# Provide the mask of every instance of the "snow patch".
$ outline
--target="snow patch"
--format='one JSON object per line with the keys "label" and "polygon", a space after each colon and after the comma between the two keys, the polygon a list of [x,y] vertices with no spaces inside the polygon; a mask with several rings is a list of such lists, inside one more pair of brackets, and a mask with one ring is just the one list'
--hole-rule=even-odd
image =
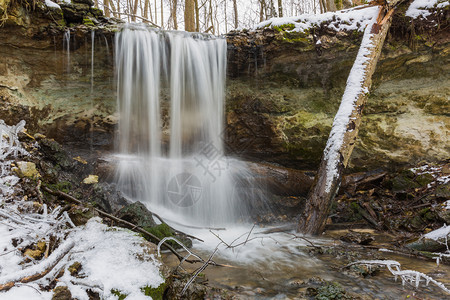
{"label": "snow patch", "polygon": [[45,0],[45,3],[47,7],[52,8],[61,9],[60,5],[59,5],[56,3],[50,0]]}
{"label": "snow patch", "polygon": [[436,230],[430,232],[424,235],[423,236],[423,237],[437,241],[440,241],[445,240],[449,237],[450,233],[450,226],[448,226],[444,225],[444,226]]}
{"label": "snow patch", "polygon": [[405,15],[414,18],[416,18],[420,17],[425,18],[431,14],[431,13],[430,9],[437,8],[437,9],[442,8],[443,8],[449,5],[449,1],[437,0],[416,0],[411,3],[411,4],[405,14]]}
{"label": "snow patch", "polygon": [[254,30],[268,27],[272,28],[276,26],[277,27],[293,23],[294,27],[291,31],[300,32],[310,28],[324,24],[329,28],[337,31],[346,30],[348,31],[353,30],[357,30],[361,31],[374,22],[378,14],[378,7],[366,7],[361,6],[353,8],[334,12],[329,12],[321,14],[306,14],[298,16],[278,18],[272,18],[266,21],[261,22],[254,27]]}

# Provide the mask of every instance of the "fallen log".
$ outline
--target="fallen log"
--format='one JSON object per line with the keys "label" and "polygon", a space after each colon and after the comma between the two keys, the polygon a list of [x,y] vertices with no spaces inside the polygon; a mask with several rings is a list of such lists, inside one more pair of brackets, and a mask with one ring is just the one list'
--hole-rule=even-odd
{"label": "fallen log", "polygon": [[43,277],[48,274],[69,251],[74,247],[75,243],[70,240],[65,242],[56,250],[45,260],[38,264],[18,272],[4,276],[5,277],[0,277],[0,291],[8,290],[18,283],[26,283],[34,281],[39,279]]}
{"label": "fallen log", "polygon": [[308,234],[318,235],[323,231],[330,209],[333,200],[339,189],[342,179],[343,171],[347,166],[357,138],[363,109],[372,83],[372,75],[375,70],[387,32],[391,24],[394,7],[402,0],[393,0],[384,7],[380,7],[378,16],[366,27],[358,54],[347,81],[347,85],[338,111],[333,122],[332,127],[313,186],[309,194],[305,209],[299,218],[298,231]]}

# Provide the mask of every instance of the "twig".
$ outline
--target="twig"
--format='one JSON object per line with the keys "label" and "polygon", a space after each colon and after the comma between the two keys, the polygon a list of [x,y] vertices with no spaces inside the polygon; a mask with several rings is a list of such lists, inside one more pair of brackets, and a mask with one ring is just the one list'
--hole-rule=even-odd
{"label": "twig", "polygon": [[209,264],[212,260],[213,256],[215,255],[218,250],[218,246],[219,247],[221,243],[219,243],[213,252],[205,263],[200,267],[186,284],[181,293],[182,296],[186,291],[190,285],[201,272],[204,271]]}
{"label": "twig", "polygon": [[40,189],[41,187],[41,182],[42,184],[41,180],[38,180],[36,188],[37,195],[39,202],[39,203],[43,204],[44,202],[44,198],[42,193]]}
{"label": "twig", "polygon": [[321,248],[315,245],[309,240],[303,236],[299,236],[292,233],[289,234],[293,235],[293,239],[298,238],[299,238],[309,243],[312,247],[317,248]]}

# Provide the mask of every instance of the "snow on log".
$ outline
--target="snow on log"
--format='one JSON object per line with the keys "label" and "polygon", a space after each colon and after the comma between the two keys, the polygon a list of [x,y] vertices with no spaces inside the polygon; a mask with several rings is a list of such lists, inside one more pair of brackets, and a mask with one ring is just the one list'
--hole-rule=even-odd
{"label": "snow on log", "polygon": [[72,240],[66,241],[45,260],[38,264],[18,272],[0,277],[0,291],[9,289],[13,287],[17,282],[24,283],[33,281],[39,279],[43,277],[52,270],[63,257],[73,248],[75,244]]}
{"label": "snow on log", "polygon": [[355,144],[361,120],[362,111],[368,96],[372,81],[371,79],[376,67],[386,35],[391,23],[391,19],[394,9],[388,9],[395,6],[400,1],[392,1],[387,8],[380,6],[378,16],[374,15],[365,30],[359,51],[348,78],[346,88],[338,111],[335,117],[314,184],[310,192],[305,209],[299,220],[298,230],[307,234],[318,234],[322,232],[333,199],[341,183],[343,171],[347,165]]}

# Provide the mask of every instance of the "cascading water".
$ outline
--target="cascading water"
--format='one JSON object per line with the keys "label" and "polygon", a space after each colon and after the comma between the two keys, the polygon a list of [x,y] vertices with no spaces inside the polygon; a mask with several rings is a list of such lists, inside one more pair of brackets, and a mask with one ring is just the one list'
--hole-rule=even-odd
{"label": "cascading water", "polygon": [[152,210],[174,219],[184,218],[186,222],[204,225],[222,225],[246,218],[248,214],[247,207],[242,200],[242,190],[237,189],[237,182],[242,182],[248,174],[244,163],[224,156],[223,141],[224,92],[226,69],[226,41],[220,38],[177,32],[156,31],[141,25],[128,25],[116,35],[116,48],[115,52],[118,89],[118,104],[120,117],[117,149],[120,154],[117,178],[118,187],[129,197],[143,202]]}

